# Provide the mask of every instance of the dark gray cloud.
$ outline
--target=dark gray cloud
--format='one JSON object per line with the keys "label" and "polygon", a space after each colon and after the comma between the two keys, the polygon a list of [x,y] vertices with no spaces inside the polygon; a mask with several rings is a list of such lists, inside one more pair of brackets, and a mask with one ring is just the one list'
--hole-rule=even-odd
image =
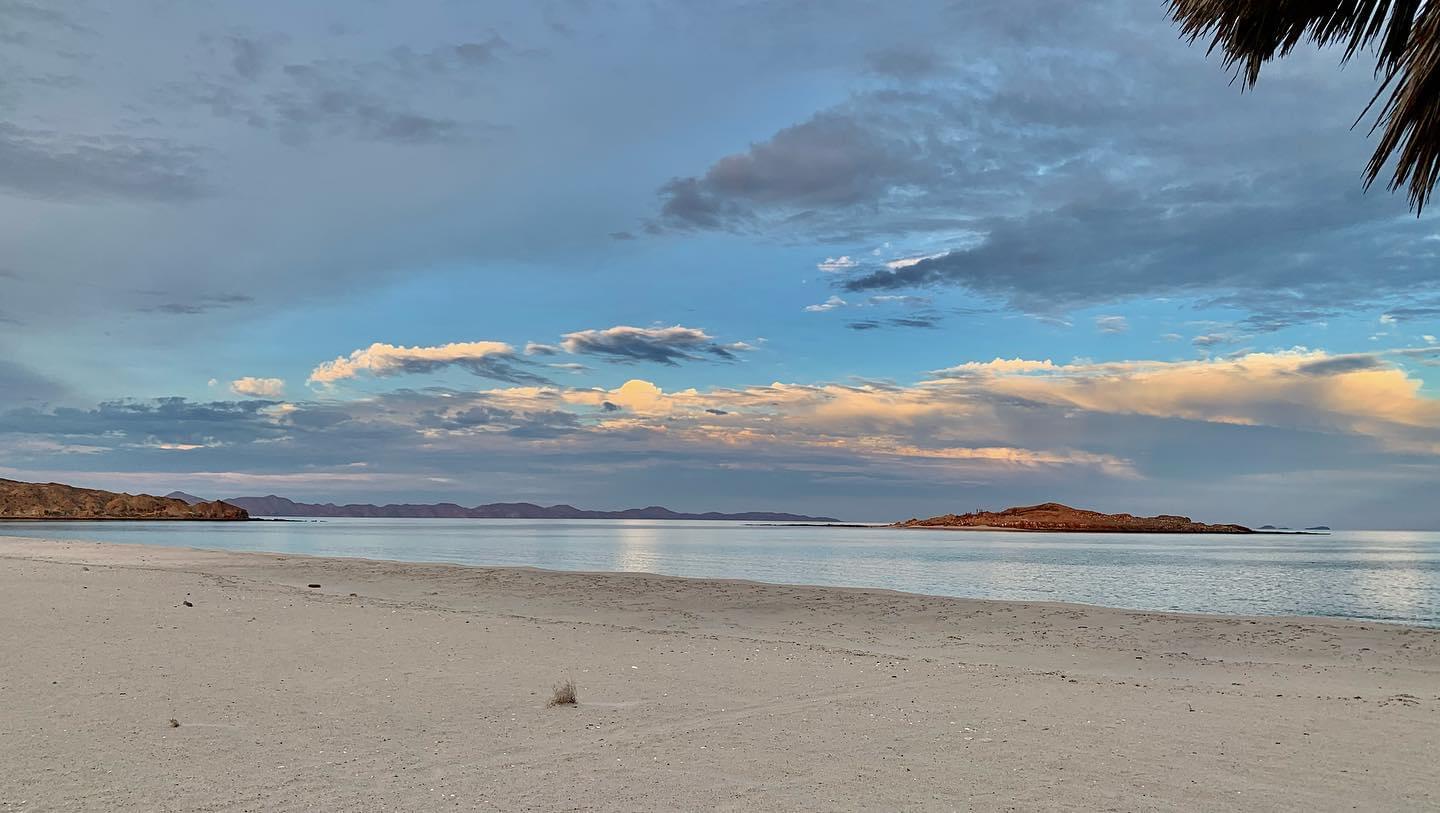
{"label": "dark gray cloud", "polygon": [[896,46],[867,53],[866,60],[868,69],[878,75],[899,80],[916,80],[932,77],[943,72],[946,67],[946,61],[934,50],[926,46]]}
{"label": "dark gray cloud", "polygon": [[91,409],[59,407],[49,411],[31,408],[18,409],[0,414],[0,434],[8,433],[49,436],[55,438],[107,438],[117,446],[150,445],[209,445],[225,443],[247,443],[281,436],[285,432],[263,412],[279,402],[263,400],[199,403],[176,397],[151,400],[120,400],[104,402]]}
{"label": "dark gray cloud", "polygon": [[855,331],[866,331],[875,330],[886,327],[931,329],[939,327],[943,320],[938,314],[917,314],[912,316],[894,317],[882,319],[866,319],[847,322],[846,327]]}
{"label": "dark gray cloud", "polygon": [[248,80],[256,80],[270,63],[273,51],[271,44],[265,41],[251,37],[235,35],[226,38],[232,53],[231,65],[236,74]]}
{"label": "dark gray cloud", "polygon": [[1378,357],[1367,354],[1353,354],[1330,358],[1319,361],[1303,364],[1298,368],[1298,372],[1305,375],[1326,376],[1380,368],[1387,366]]}
{"label": "dark gray cloud", "polygon": [[417,108],[427,84],[464,78],[497,65],[511,45],[499,36],[421,51],[403,46],[391,49],[385,56],[366,61],[332,59],[282,62],[275,42],[235,34],[225,38],[233,76],[211,76],[190,84],[173,84],[165,96],[168,101],[201,105],[218,116],[275,132],[290,144],[303,144],[322,136],[347,136],[364,140],[413,145],[455,142],[494,131],[494,126]]}
{"label": "dark gray cloud", "polygon": [[[1437,246],[1422,242],[1430,227],[1404,215],[1404,202],[1381,193],[1362,195],[1358,174],[1367,146],[1337,111],[1349,100],[1368,98],[1365,83],[1353,75],[1300,70],[1281,76],[1254,96],[1240,96],[1202,52],[1180,47],[1162,9],[1119,2],[1065,11],[1063,26],[1043,22],[1054,4],[1022,3],[998,16],[1036,22],[1015,27],[984,18],[984,4],[954,6],[934,24],[955,26],[945,47],[928,38],[870,52],[867,69],[894,81],[889,88],[857,92],[851,99],[664,185],[650,232],[709,230],[752,233],[785,242],[852,242],[851,256],[865,256],[865,244],[949,244],[949,251],[910,265],[859,268],[838,284],[852,293],[953,286],[989,296],[1031,313],[1055,313],[1098,303],[1158,295],[1225,301],[1257,318],[1255,328],[1270,329],[1337,309],[1350,311],[1436,288]],[[1303,303],[1299,310],[1270,300],[1278,293]]]}
{"label": "dark gray cloud", "polygon": [[1440,298],[1431,298],[1426,300],[1408,302],[1386,309],[1386,315],[1400,321],[1423,320],[1434,320],[1440,317]]}
{"label": "dark gray cloud", "polygon": [[[1012,306],[1030,311],[1047,311],[1160,293],[1202,295],[1219,290],[1235,292],[1211,303],[1241,306],[1257,312],[1253,327],[1289,325],[1303,315],[1319,315],[1342,304],[1371,307],[1378,297],[1395,296],[1435,284],[1428,258],[1394,256],[1382,274],[1357,276],[1353,269],[1359,258],[1352,243],[1355,214],[1367,207],[1358,192],[1344,192],[1340,174],[1309,168],[1328,177],[1328,186],[1272,176],[1196,198],[1196,187],[1142,191],[1097,184],[1084,198],[1057,209],[989,222],[979,244],[901,267],[870,270],[845,280],[841,287],[852,292],[955,286],[1006,299]],[[1369,239],[1396,247],[1415,240],[1426,227],[1413,221],[1388,219],[1371,225]],[[1287,255],[1283,249],[1297,233],[1307,235],[1303,253]],[[1289,306],[1302,301],[1308,308],[1277,307],[1275,291],[1289,291]],[[1292,201],[1308,193],[1307,205],[1297,209]]]}
{"label": "dark gray cloud", "polygon": [[409,111],[358,86],[352,80],[344,79],[313,65],[286,65],[282,72],[293,81],[293,88],[273,93],[267,98],[272,125],[287,139],[302,143],[318,133],[333,135],[345,133],[364,139],[409,144],[437,143],[452,140],[462,131],[462,125],[456,120]]}
{"label": "dark gray cloud", "polygon": [[393,368],[383,374],[388,375],[433,373],[448,367],[456,367],[476,376],[502,382],[520,385],[545,384],[551,383],[546,377],[528,368],[524,360],[510,354],[497,354],[480,357],[446,360],[400,359]]}
{"label": "dark gray cloud", "polygon": [[67,136],[57,132],[23,128],[0,121],[0,189],[28,197],[55,200],[132,199],[175,203],[197,198],[205,191],[198,151],[163,139],[148,139],[117,135],[90,137]]}
{"label": "dark gray cloud", "polygon": [[[140,308],[144,312],[157,313],[169,315],[197,315],[251,303],[255,300],[252,296],[241,294],[229,293],[227,294],[203,294],[190,301],[171,301]],[[150,292],[152,296],[156,295],[165,296],[169,295]]]}
{"label": "dark gray cloud", "polygon": [[672,366],[682,361],[696,361],[704,359],[733,361],[737,358],[736,352],[747,348],[742,345],[721,345],[703,330],[676,325],[671,327],[642,328],[623,326],[574,332],[564,335],[563,348],[570,353],[598,356],[614,362],[654,362]]}
{"label": "dark gray cloud", "polygon": [[789,127],[744,152],[721,158],[702,176],[673,179],[661,188],[661,213],[650,230],[760,230],[766,228],[773,213],[782,211],[784,220],[810,220],[814,210],[846,210],[861,206],[875,206],[913,186],[921,186],[952,169],[932,137],[907,126],[886,129],[846,112],[822,112],[805,122]]}
{"label": "dark gray cloud", "polygon": [[[30,369],[15,361],[0,359],[0,408],[42,404],[59,400],[68,394],[64,386],[35,371]],[[4,321],[3,314],[0,314],[0,321]]]}

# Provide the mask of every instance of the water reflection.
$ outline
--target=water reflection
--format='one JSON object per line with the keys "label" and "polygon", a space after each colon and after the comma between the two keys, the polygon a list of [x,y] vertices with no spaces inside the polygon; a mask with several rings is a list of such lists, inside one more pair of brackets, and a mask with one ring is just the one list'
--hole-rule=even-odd
{"label": "water reflection", "polygon": [[784,583],[879,587],[931,594],[1027,600],[1069,601],[1131,608],[1250,614],[1334,615],[1440,626],[1440,532],[1338,532],[1329,536],[1195,536],[921,532],[886,529],[763,527],[729,523],[633,521],[421,520],[347,519],[297,523],[192,524],[188,523],[0,523],[0,535],[162,544],[205,548],[596,571],[643,571],[682,576],[735,578]]}
{"label": "water reflection", "polygon": [[619,546],[619,550],[613,570],[637,572],[656,572],[657,551],[662,541],[662,529],[654,524],[633,520],[618,521],[616,530]]}

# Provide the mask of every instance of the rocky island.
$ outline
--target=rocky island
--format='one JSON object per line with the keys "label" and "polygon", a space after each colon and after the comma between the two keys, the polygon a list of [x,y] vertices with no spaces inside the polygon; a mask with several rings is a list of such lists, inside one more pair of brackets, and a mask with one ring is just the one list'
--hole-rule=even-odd
{"label": "rocky island", "polygon": [[57,483],[39,484],[0,479],[0,520],[153,520],[240,521],[249,519],[249,514],[243,509],[221,501],[201,502],[192,505],[182,500],[141,494],[135,495],[74,487]]}
{"label": "rocky island", "polygon": [[1174,515],[1160,515],[1151,517],[1135,516],[1127,513],[1109,514],[1075,508],[1052,502],[1032,506],[1012,507],[999,512],[981,511],[964,514],[949,514],[923,519],[914,518],[897,523],[891,527],[990,530],[1014,530],[1050,532],[1151,533],[1211,533],[1244,534],[1255,533],[1250,528],[1236,524],[1208,524],[1192,521],[1189,517]]}

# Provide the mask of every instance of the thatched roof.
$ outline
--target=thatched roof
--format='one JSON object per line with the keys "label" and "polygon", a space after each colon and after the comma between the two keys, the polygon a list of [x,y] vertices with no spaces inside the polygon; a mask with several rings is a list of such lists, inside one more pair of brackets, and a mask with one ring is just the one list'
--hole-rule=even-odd
{"label": "thatched roof", "polygon": [[1211,50],[1220,49],[1227,65],[1247,87],[1257,82],[1262,63],[1287,54],[1303,41],[1344,47],[1342,61],[1349,61],[1363,51],[1375,54],[1381,85],[1366,112],[1378,111],[1372,130],[1381,132],[1379,144],[1366,169],[1366,188],[1379,177],[1393,156],[1397,161],[1388,185],[1391,190],[1408,185],[1410,203],[1419,212],[1440,178],[1440,4],[1423,0],[1170,0],[1171,14],[1191,41],[1208,38]]}

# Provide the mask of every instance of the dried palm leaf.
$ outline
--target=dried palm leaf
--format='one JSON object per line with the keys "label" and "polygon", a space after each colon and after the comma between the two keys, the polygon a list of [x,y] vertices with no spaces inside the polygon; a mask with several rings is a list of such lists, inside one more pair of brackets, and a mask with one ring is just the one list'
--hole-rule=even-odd
{"label": "dried palm leaf", "polygon": [[1420,213],[1440,177],[1440,9],[1424,0],[1170,0],[1171,14],[1191,42],[1209,38],[1209,51],[1221,50],[1225,63],[1247,87],[1257,83],[1263,63],[1288,54],[1306,39],[1320,46],[1343,45],[1342,63],[1350,61],[1362,51],[1374,51],[1377,76],[1384,77],[1376,94],[1360,118],[1372,110],[1388,88],[1390,96],[1379,108],[1372,132],[1383,131],[1378,145],[1364,173],[1367,189],[1382,173],[1393,156],[1397,162],[1388,186],[1392,191],[1408,184],[1410,204]]}

